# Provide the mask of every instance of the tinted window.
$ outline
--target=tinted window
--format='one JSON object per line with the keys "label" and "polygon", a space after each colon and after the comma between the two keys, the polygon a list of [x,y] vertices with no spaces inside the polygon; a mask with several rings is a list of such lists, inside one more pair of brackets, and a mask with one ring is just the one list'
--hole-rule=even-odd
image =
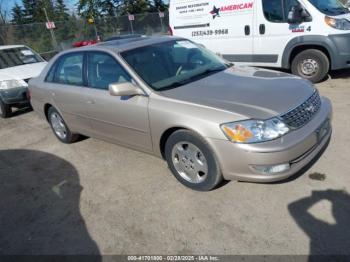
{"label": "tinted window", "polygon": [[54,82],[72,85],[83,85],[83,53],[76,53],[72,54],[69,54],[62,57],[59,61],[58,67],[56,71]]}
{"label": "tinted window", "polygon": [[30,49],[26,47],[21,47],[17,48],[13,48],[1,49],[0,52],[0,69],[10,68],[11,67],[40,62],[43,62],[43,60],[39,55],[35,53]]}
{"label": "tinted window", "polygon": [[284,22],[285,20],[283,8],[283,0],[263,0],[263,11],[265,16],[268,21],[273,22]]}
{"label": "tinted window", "polygon": [[88,63],[87,67],[88,73],[88,86],[98,89],[108,90],[109,84],[113,83],[117,83],[130,82],[131,78],[117,61],[111,56],[107,54],[100,52],[88,52]]}

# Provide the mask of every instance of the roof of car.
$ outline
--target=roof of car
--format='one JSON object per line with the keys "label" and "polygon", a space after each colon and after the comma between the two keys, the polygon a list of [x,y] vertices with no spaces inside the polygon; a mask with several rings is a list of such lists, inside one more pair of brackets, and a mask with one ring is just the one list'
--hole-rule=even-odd
{"label": "roof of car", "polygon": [[0,50],[14,48],[24,47],[24,45],[0,45]]}
{"label": "roof of car", "polygon": [[169,36],[148,36],[146,37],[140,37],[121,39],[106,42],[102,42],[98,44],[90,46],[79,48],[79,50],[85,50],[108,49],[117,53],[141,47],[159,43],[167,42],[167,41],[183,39],[184,38]]}

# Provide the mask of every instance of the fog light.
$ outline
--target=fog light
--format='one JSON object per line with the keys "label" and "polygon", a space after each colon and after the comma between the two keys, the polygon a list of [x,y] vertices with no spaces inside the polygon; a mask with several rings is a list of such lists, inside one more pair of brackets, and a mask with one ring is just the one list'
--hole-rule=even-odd
{"label": "fog light", "polygon": [[290,169],[290,165],[288,162],[287,164],[283,164],[270,166],[252,166],[254,170],[255,170],[260,173],[265,174],[275,174],[284,172]]}

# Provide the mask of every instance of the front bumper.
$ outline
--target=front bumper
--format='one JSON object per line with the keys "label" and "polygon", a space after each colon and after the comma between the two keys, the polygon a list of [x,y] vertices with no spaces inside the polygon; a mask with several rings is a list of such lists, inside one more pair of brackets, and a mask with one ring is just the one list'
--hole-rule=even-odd
{"label": "front bumper", "polygon": [[[310,163],[322,150],[330,139],[332,130],[330,125],[328,131],[322,138],[318,138],[317,130],[328,120],[331,121],[332,117],[332,109],[331,102],[326,98],[322,98],[322,105],[319,111],[310,122],[300,129],[294,130],[279,139],[263,143],[251,144],[236,144],[225,140],[209,139],[208,141],[217,155],[223,174],[224,178],[228,180],[233,180],[257,182],[272,182],[282,180],[295,174]],[[284,164],[290,163],[290,169],[284,172],[273,174],[266,174],[260,173],[252,168],[252,166],[263,166]]]}
{"label": "front bumper", "polygon": [[334,48],[331,64],[333,70],[339,69],[350,68],[350,34],[336,34],[334,35],[329,35],[329,38]]}
{"label": "front bumper", "polygon": [[19,88],[14,88],[6,90],[0,90],[0,97],[4,103],[8,104],[9,105],[22,105],[29,104],[28,95],[27,97],[28,88],[26,87],[17,87]]}

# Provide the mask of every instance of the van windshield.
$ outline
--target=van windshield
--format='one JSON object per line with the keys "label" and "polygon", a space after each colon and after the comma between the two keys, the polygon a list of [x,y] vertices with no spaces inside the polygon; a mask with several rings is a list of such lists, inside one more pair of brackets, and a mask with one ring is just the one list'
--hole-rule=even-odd
{"label": "van windshield", "polygon": [[41,62],[43,62],[43,60],[39,55],[35,53],[30,49],[26,47],[19,47],[15,48],[12,48],[0,49],[0,69],[4,69],[17,66],[34,63]]}
{"label": "van windshield", "polygon": [[185,84],[198,80],[212,74],[222,71],[231,66],[230,64],[208,50],[188,40],[174,40],[170,41],[146,46],[122,52],[121,55],[136,73],[152,88],[159,91],[178,87]]}
{"label": "van windshield", "polygon": [[318,10],[327,15],[334,16],[350,13],[349,9],[345,7],[342,3],[337,0],[309,0]]}

